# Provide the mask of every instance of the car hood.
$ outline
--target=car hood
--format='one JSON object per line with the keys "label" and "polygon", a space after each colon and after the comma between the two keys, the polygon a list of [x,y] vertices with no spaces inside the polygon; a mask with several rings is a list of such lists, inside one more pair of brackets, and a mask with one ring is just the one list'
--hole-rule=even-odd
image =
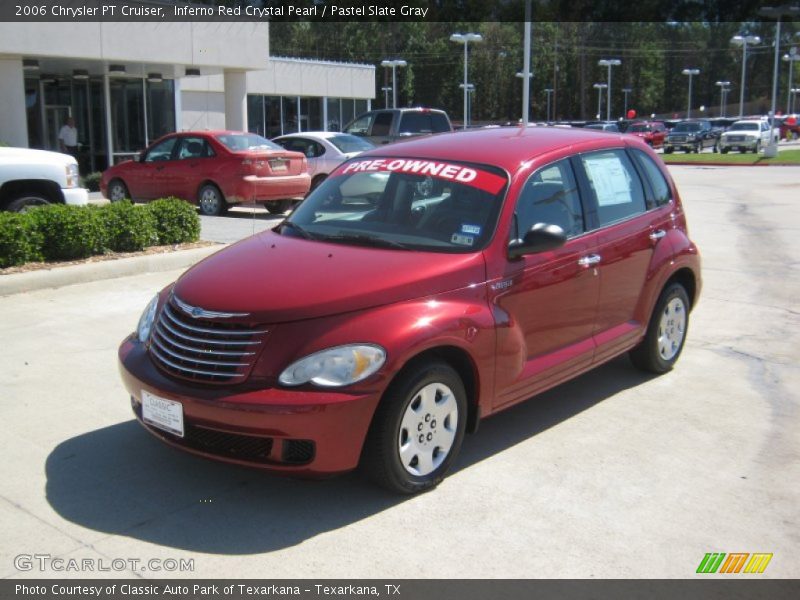
{"label": "car hood", "polygon": [[485,263],[482,253],[453,254],[383,249],[323,242],[285,236],[269,231],[248,238],[207,258],[190,269],[176,283],[172,292],[184,302],[207,310],[250,313],[252,319],[262,323],[277,323],[328,316],[441,293],[485,281]]}
{"label": "car hood", "polygon": [[76,159],[70,155],[55,152],[15,147],[0,147],[0,161],[9,164],[28,164],[33,161],[53,163],[60,163],[64,165],[76,164]]}

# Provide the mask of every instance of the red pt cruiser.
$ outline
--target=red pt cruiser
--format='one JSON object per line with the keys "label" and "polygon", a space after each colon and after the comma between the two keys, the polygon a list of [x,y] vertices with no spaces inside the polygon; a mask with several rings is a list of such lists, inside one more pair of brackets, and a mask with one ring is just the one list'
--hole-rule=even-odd
{"label": "red pt cruiser", "polygon": [[512,406],[628,351],[635,366],[660,374],[672,369],[684,345],[690,311],[700,293],[700,257],[688,234],[679,195],[662,162],[645,143],[631,136],[562,129],[507,128],[441,135],[377,149],[344,163],[274,230],[250,237],[202,261],[154,297],[119,351],[120,369],[136,415],[155,436],[187,451],[226,461],[304,475],[332,474],[360,466],[376,481],[398,492],[414,493],[437,485],[455,460],[466,431],[474,431],[480,419]]}

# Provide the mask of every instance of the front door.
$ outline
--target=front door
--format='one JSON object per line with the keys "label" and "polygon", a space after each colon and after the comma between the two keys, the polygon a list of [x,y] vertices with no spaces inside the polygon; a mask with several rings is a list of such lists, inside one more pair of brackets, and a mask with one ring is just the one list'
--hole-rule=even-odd
{"label": "front door", "polygon": [[592,335],[600,284],[597,266],[596,234],[588,232],[574,174],[569,160],[562,160],[539,169],[526,182],[517,202],[511,238],[521,238],[537,223],[555,224],[563,229],[569,239],[564,246],[553,251],[529,255],[515,261],[509,260],[503,278],[491,284],[490,297],[496,308],[498,338],[495,407],[501,406],[525,399],[588,366],[593,358],[594,346]]}

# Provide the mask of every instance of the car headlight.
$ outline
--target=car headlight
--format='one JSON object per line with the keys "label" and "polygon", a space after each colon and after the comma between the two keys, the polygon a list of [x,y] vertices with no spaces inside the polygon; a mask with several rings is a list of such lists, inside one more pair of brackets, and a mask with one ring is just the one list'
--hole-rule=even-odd
{"label": "car headlight", "polygon": [[289,365],[279,376],[280,383],[289,386],[301,385],[309,382],[324,387],[338,387],[353,384],[370,376],[383,366],[386,358],[386,351],[379,346],[366,344],[354,344],[335,347],[320,351],[307,356]]}
{"label": "car headlight", "polygon": [[69,164],[65,166],[66,174],[66,188],[74,188],[79,186],[79,170],[77,164]]}
{"label": "car headlight", "polygon": [[137,327],[137,336],[140,342],[145,343],[149,338],[156,313],[158,305],[158,295],[156,294],[145,309],[140,318]]}

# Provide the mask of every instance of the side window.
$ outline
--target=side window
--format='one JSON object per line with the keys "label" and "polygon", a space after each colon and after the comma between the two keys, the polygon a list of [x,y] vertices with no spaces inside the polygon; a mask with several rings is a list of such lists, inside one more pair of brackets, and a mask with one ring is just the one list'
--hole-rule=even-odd
{"label": "side window", "polygon": [[633,150],[637,160],[649,182],[653,193],[653,201],[655,206],[661,206],[667,204],[671,199],[671,193],[669,185],[659,167],[655,164],[651,158],[641,151]]}
{"label": "side window", "polygon": [[210,152],[207,142],[203,139],[198,137],[183,137],[178,150],[177,158],[178,160],[201,158],[211,156],[214,154]]}
{"label": "side window", "polygon": [[370,126],[374,117],[374,113],[367,113],[355,121],[347,127],[346,132],[355,135],[369,135]]}
{"label": "side window", "polygon": [[324,146],[317,142],[309,139],[309,147],[305,155],[309,158],[314,158],[323,156],[325,154],[326,150]]}
{"label": "side window", "polygon": [[375,136],[386,136],[390,135],[391,126],[393,115],[391,112],[386,112],[377,114],[374,121],[370,135]]}
{"label": "side window", "polygon": [[515,218],[511,233],[511,239],[520,239],[537,223],[560,225],[569,238],[584,232],[584,219],[576,182],[569,160],[562,160],[539,170],[529,178],[519,196],[515,212]]}
{"label": "side window", "polygon": [[171,158],[174,147],[178,139],[177,137],[171,137],[153,146],[147,153],[143,162],[152,162],[170,160]]}
{"label": "side window", "polygon": [[608,150],[582,155],[581,161],[597,202],[598,218],[601,226],[645,212],[646,206],[642,183],[631,162],[623,150]]}

